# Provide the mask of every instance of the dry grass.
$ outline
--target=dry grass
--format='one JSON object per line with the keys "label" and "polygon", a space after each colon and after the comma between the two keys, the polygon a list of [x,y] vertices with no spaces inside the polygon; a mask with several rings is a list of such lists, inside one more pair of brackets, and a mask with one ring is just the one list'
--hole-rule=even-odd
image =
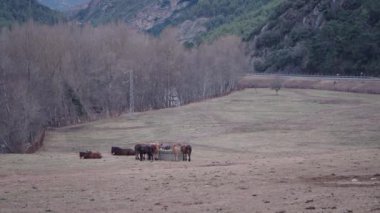
{"label": "dry grass", "polygon": [[281,79],[283,88],[304,89],[311,89],[326,90],[337,91],[350,92],[361,93],[376,94],[380,94],[380,80],[350,79],[335,79],[312,77],[284,77],[260,75],[249,75],[241,79],[239,83],[239,88],[270,88],[273,83],[276,79]]}
{"label": "dry grass", "polygon": [[[268,212],[285,211],[292,212],[313,211],[343,211],[367,212],[380,208],[379,201],[380,166],[380,96],[376,95],[309,90],[281,90],[278,96],[269,89],[239,91],[228,96],[177,108],[138,113],[131,117],[127,115],[112,119],[48,131],[43,149],[34,155],[0,155],[0,212],[148,212]],[[111,146],[133,147],[135,143],[148,141],[185,142],[193,145],[192,162],[138,162],[132,157],[116,157],[109,154]],[[79,160],[78,150],[90,149],[104,153],[104,158],[100,160]],[[356,176],[359,183],[349,183]]]}

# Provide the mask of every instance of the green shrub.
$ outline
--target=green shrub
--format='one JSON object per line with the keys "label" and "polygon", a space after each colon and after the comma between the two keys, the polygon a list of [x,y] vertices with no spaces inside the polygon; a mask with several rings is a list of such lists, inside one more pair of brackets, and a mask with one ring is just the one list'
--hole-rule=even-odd
{"label": "green shrub", "polygon": [[257,59],[254,62],[253,67],[254,65],[254,70],[257,72],[265,72],[268,67],[268,65],[263,61],[265,60]]}
{"label": "green shrub", "polygon": [[281,39],[281,35],[279,31],[265,31],[267,32],[263,32],[257,39],[257,45],[256,43],[257,48],[270,47],[271,47],[277,44]]}

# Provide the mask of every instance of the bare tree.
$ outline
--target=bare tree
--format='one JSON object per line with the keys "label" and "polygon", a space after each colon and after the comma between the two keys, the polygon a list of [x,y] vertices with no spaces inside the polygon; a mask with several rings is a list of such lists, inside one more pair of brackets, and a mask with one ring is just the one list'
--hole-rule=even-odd
{"label": "bare tree", "polygon": [[[176,41],[176,34],[174,30],[167,30],[158,39],[134,31],[122,24],[112,24],[95,28],[87,25],[81,27],[70,24],[63,24],[52,26],[43,26],[30,22],[21,26],[15,26],[10,30],[3,30],[0,34],[0,100],[0,150],[11,152],[22,152],[28,149],[44,127],[49,126],[57,127],[110,116],[115,116],[130,109],[134,104],[134,110],[141,111],[175,106],[226,94],[234,90],[237,81],[246,68],[246,58],[242,49],[240,39],[233,37],[227,37],[210,44],[204,44],[197,48],[187,49]],[[133,69],[133,79],[126,74]],[[127,94],[133,91],[133,98]]]}

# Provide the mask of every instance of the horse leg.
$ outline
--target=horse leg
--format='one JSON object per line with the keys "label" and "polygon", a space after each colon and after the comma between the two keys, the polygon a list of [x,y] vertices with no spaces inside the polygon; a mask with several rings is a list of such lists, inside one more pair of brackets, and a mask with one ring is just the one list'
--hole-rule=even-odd
{"label": "horse leg", "polygon": [[140,161],[144,160],[143,159],[143,153],[140,152]]}
{"label": "horse leg", "polygon": [[190,158],[191,154],[190,152],[188,155],[189,160],[188,158],[189,163],[191,160],[191,156]]}

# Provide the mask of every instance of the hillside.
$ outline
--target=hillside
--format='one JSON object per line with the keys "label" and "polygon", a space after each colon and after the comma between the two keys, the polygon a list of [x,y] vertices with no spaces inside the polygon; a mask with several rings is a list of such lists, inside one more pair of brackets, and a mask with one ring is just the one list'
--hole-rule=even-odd
{"label": "hillside", "polygon": [[203,23],[206,29],[197,35],[191,42],[196,44],[205,41],[211,41],[223,35],[234,34],[239,36],[248,43],[248,51],[251,56],[253,71],[260,72],[276,72],[339,75],[358,75],[380,76],[380,1],[372,0],[267,0],[246,1],[242,0],[224,1],[201,0],[191,7],[161,25],[156,26],[149,31],[156,33],[170,25],[176,25],[181,29],[189,25],[183,23],[190,22],[196,23],[200,19],[207,19]]}
{"label": "hillside", "polygon": [[80,21],[85,22],[89,22],[96,25],[107,23],[114,21],[128,21],[135,17],[137,13],[141,10],[146,6],[154,3],[154,0],[138,0],[140,1],[132,0],[123,1],[117,0],[92,0],[87,8],[79,12],[76,18]]}
{"label": "hillside", "polygon": [[181,32],[181,39],[191,44],[197,44],[205,39],[209,41],[213,40],[222,35],[235,34],[244,37],[249,37],[252,28],[262,26],[267,19],[267,13],[277,7],[283,0],[257,0],[253,1],[237,0],[223,0],[219,1],[211,0],[158,0],[160,1],[146,0],[141,1],[133,0],[124,1],[118,0],[92,0],[88,8],[79,12],[76,19],[82,22],[89,22],[95,25],[118,21],[124,21],[141,30],[145,30],[156,35],[157,35],[164,29],[171,26],[177,26]]}
{"label": "hillside", "polygon": [[235,34],[245,39],[251,34],[253,30],[262,26],[263,26],[268,19],[271,11],[276,9],[281,3],[286,2],[283,0],[257,0],[253,1],[237,0],[200,0],[186,9],[168,19],[161,25],[157,25],[149,31],[156,34],[168,26],[177,26],[182,29],[187,27],[191,23],[194,25],[201,21],[206,30],[198,34],[192,42],[196,44],[205,40],[208,41],[212,41],[217,38],[224,35]]}
{"label": "hillside", "polygon": [[162,1],[156,2],[149,0],[139,1],[131,0],[127,1],[113,0],[93,0],[90,7],[80,12],[77,18],[83,22],[90,22],[94,24],[107,23],[113,21],[124,21],[139,29],[158,35],[163,30],[171,26],[177,27],[179,31],[178,39],[190,47],[206,41],[212,41],[219,37],[232,34],[240,36],[248,45],[248,52],[251,57],[252,71],[259,72],[275,72],[320,74],[359,75],[380,76],[380,1],[374,0],[259,0],[252,1],[238,0],[222,0]]}
{"label": "hillside", "polygon": [[142,29],[147,29],[158,21],[167,17],[171,14],[173,9],[170,1],[162,0],[159,1],[151,0],[92,0],[89,5],[86,9],[82,10],[77,14],[76,19],[81,22],[89,22],[96,25],[119,21],[124,21],[131,24],[137,28]]}
{"label": "hillside", "polygon": [[260,72],[290,72],[316,74],[363,75],[380,76],[380,1],[374,0],[310,0],[308,1],[288,1],[273,11],[268,21],[260,28],[253,30],[248,39],[255,71]]}
{"label": "hillside", "polygon": [[52,9],[62,11],[67,11],[77,7],[80,6],[88,4],[91,1],[89,0],[38,0],[41,4],[45,5]]}
{"label": "hillside", "polygon": [[[83,22],[90,22],[96,25],[117,21],[124,21],[128,23],[135,23],[138,28],[149,31],[155,34],[159,33],[165,28],[172,25],[178,26],[186,22],[197,22],[198,19],[203,19],[202,23],[207,29],[210,41],[223,34],[229,34],[233,33],[247,38],[251,32],[248,28],[261,26],[266,19],[267,13],[280,5],[285,0],[257,0],[253,1],[237,0],[221,0],[217,1],[213,0],[158,0],[160,1],[146,0],[141,1],[133,0],[124,1],[118,0],[92,0],[88,8],[81,11],[76,18]],[[139,25],[136,22],[147,22],[149,21],[153,22],[149,26]],[[247,24],[251,26],[242,26]]]}
{"label": "hillside", "polygon": [[63,18],[59,13],[52,10],[47,7],[40,4],[35,0],[28,1],[24,0],[2,0],[0,3],[0,28],[6,26],[10,26],[11,24],[16,22],[21,23],[27,21],[31,17],[36,21],[41,23],[52,24],[56,23]]}

